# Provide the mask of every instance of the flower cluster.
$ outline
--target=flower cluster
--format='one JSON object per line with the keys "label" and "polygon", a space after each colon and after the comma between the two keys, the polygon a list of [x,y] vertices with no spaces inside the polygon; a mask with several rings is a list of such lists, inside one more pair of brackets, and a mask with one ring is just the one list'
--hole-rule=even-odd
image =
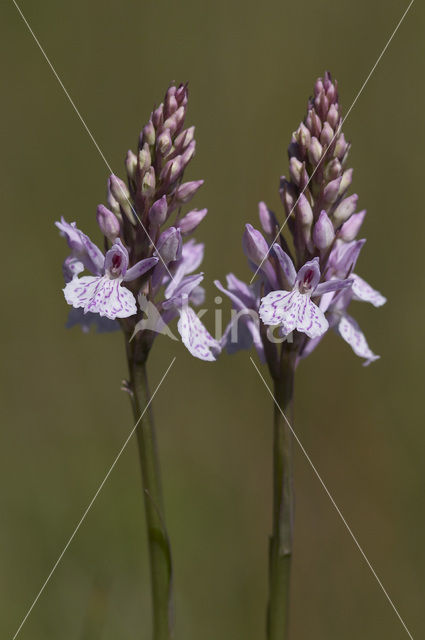
{"label": "flower cluster", "polygon": [[[104,238],[105,252],[101,251],[74,223],[70,224],[63,219],[56,224],[67,241],[71,253],[64,263],[63,272],[66,284],[64,291],[66,301],[74,307],[68,324],[73,325],[80,319],[85,328],[95,320],[100,330],[116,325],[118,320],[129,339],[132,335],[144,353],[148,353],[155,335],[175,317],[179,317],[178,328],[183,342],[193,355],[204,360],[214,360],[221,347],[209,334],[189,304],[200,305],[204,298],[204,291],[200,285],[204,274],[192,275],[199,267],[203,259],[204,245],[188,238],[207,214],[207,209],[194,209],[182,216],[182,207],[190,201],[203,183],[203,180],[183,182],[184,171],[195,153],[194,127],[184,128],[187,108],[188,94],[186,85],[172,86],[167,91],[164,101],[155,109],[140,135],[137,153],[128,152],[125,163],[128,183],[113,175],[108,180],[107,206],[99,205],[97,209],[97,221]],[[147,306],[155,311],[155,326],[144,317]],[[85,270],[92,274],[79,276]]]}
{"label": "flower cluster", "polygon": [[[286,216],[282,226],[263,202],[259,206],[259,216],[263,233],[247,224],[243,237],[243,248],[252,269],[260,277],[252,284],[248,285],[229,275],[227,290],[217,282],[217,286],[232,299],[233,308],[238,312],[223,336],[223,343],[230,350],[249,347],[253,343],[262,358],[273,368],[278,358],[276,346],[270,342],[270,331],[265,326],[279,327],[280,337],[292,336],[299,359],[306,356],[315,348],[329,327],[334,328],[339,334],[367,364],[379,357],[371,351],[357,322],[346,312],[352,300],[368,301],[377,307],[385,303],[385,298],[353,272],[357,259],[365,241],[356,239],[367,211],[356,212],[358,195],[346,195],[352,181],[352,169],[346,167],[350,147],[341,131],[342,121],[336,84],[327,72],[323,79],[319,78],[315,84],[313,97],[309,99],[306,117],[294,133],[288,150],[289,160],[289,178],[282,177],[280,181],[280,193]],[[229,337],[236,324],[244,326],[237,344],[230,345]],[[282,232],[287,223],[292,239],[288,243]],[[252,310],[258,310],[262,324],[254,321]]]}

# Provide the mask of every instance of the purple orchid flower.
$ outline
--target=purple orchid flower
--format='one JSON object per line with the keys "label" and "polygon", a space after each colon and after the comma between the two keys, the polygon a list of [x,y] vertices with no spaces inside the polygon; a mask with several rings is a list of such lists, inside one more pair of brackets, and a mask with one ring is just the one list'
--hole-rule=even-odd
{"label": "purple orchid flower", "polygon": [[[211,337],[190,305],[200,305],[204,299],[204,289],[198,285],[204,276],[189,276],[201,265],[205,246],[187,238],[198,226],[207,213],[206,209],[194,209],[181,217],[180,208],[192,199],[202,185],[203,180],[183,182],[184,172],[195,152],[194,127],[184,128],[188,95],[186,86],[170,86],[163,102],[152,113],[140,136],[137,154],[129,151],[126,158],[127,184],[115,175],[110,176],[108,183],[108,207],[100,204],[97,209],[97,222],[104,236],[105,254],[73,223],[69,224],[64,219],[56,223],[61,233],[66,239],[71,251],[63,266],[65,282],[64,294],[67,302],[76,309],[82,309],[79,316],[85,330],[89,323],[82,317],[89,313],[111,321],[118,320],[129,339],[140,345],[140,350],[147,355],[156,335],[175,318],[179,317],[178,328],[183,342],[194,356],[206,360],[214,360],[219,350],[218,342]],[[67,325],[74,325],[78,320],[75,310]],[[151,318],[144,318],[147,308]],[[80,275],[86,269],[91,275]],[[178,211],[173,223],[170,218]]]}
{"label": "purple orchid flower", "polygon": [[283,335],[285,336],[296,330],[312,338],[316,338],[322,335],[327,331],[329,324],[322,310],[311,300],[312,296],[317,297],[329,292],[337,291],[347,287],[351,287],[352,283],[350,279],[334,279],[327,282],[319,283],[321,277],[318,257],[306,262],[297,273],[291,259],[282,249],[280,245],[275,244],[273,248],[285,278],[291,287],[291,291],[283,290],[273,291],[266,296],[262,298],[259,310],[259,314],[263,322],[268,325],[280,325]]}
{"label": "purple orchid flower", "polygon": [[[298,361],[311,353],[331,326],[368,364],[377,358],[370,349],[355,320],[348,315],[347,308],[353,300],[367,301],[377,307],[385,303],[385,298],[352,271],[366,240],[356,240],[367,211],[356,212],[358,196],[346,194],[352,182],[353,170],[346,167],[350,146],[345,139],[340,127],[342,121],[336,83],[332,81],[330,74],[326,73],[324,78],[319,78],[315,84],[313,97],[309,100],[307,115],[293,135],[289,149],[289,179],[284,176],[280,179],[280,193],[286,216],[282,225],[262,201],[259,206],[259,215],[262,231],[247,223],[243,236],[243,248],[251,268],[255,274],[261,296],[250,301],[216,282],[217,287],[231,298],[233,307],[248,314],[257,310],[264,325],[278,325],[282,336],[293,335]],[[238,323],[243,335],[235,341],[233,349],[254,344],[258,352],[262,353],[272,371],[276,371],[279,361],[277,350],[270,348],[267,332],[251,323],[247,331],[247,322]],[[228,343],[231,325],[225,331],[225,347],[230,351]],[[287,242],[283,233],[285,226],[289,229],[291,241]]]}

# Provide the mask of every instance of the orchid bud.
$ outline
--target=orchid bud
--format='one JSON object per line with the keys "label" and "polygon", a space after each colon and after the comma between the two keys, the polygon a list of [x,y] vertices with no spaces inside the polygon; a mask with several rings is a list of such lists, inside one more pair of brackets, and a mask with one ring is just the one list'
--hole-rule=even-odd
{"label": "orchid bud", "polygon": [[181,157],[182,159],[183,168],[187,168],[186,167],[195,154],[196,142],[194,139],[189,145],[182,155]]}
{"label": "orchid bud", "polygon": [[313,109],[309,109],[305,122],[306,126],[315,137],[319,137],[321,131],[322,125],[320,119]]}
{"label": "orchid bud", "polygon": [[143,177],[141,189],[143,195],[149,197],[154,193],[156,184],[155,171],[153,167],[150,167],[147,171]]}
{"label": "orchid bud", "polygon": [[185,203],[191,200],[191,199],[204,182],[203,180],[194,181],[188,182],[182,184],[176,189],[175,196],[176,200],[180,203]]}
{"label": "orchid bud", "polygon": [[113,174],[109,177],[109,188],[112,194],[112,195],[119,204],[121,209],[125,214],[131,223],[135,226],[136,221],[129,198],[130,198],[130,194],[126,185],[122,180]]}
{"label": "orchid bud", "polygon": [[165,99],[165,110],[168,117],[176,111],[178,107],[178,103],[175,95],[176,91],[176,86],[171,86],[168,90]]}
{"label": "orchid bud", "polygon": [[340,185],[341,181],[341,177],[340,177],[333,180],[326,185],[323,191],[323,199],[326,204],[333,204],[337,199],[339,192]]}
{"label": "orchid bud", "polygon": [[341,175],[342,169],[340,162],[337,158],[333,158],[327,165],[324,172],[325,177],[327,181],[333,180]]}
{"label": "orchid bud", "polygon": [[143,131],[143,141],[147,143],[150,147],[151,146],[155,143],[155,129],[152,120],[148,120],[150,121],[144,126]]}
{"label": "orchid bud", "polygon": [[331,221],[325,211],[322,211],[314,227],[313,232],[313,241],[315,245],[319,250],[324,251],[330,247],[335,237],[333,225]]}
{"label": "orchid bud", "polygon": [[345,139],[344,133],[340,133],[336,141],[334,153],[334,156],[340,159],[341,160],[343,159],[348,149],[348,144]]}
{"label": "orchid bud", "polygon": [[309,250],[312,248],[311,243],[311,230],[313,222],[313,212],[309,202],[304,194],[300,194],[296,207],[296,221],[302,240]]}
{"label": "orchid bud", "polygon": [[108,181],[107,195],[107,199],[108,205],[112,212],[116,215],[118,219],[121,219],[121,213],[119,204],[112,194],[110,188],[109,183]]}
{"label": "orchid bud", "polygon": [[334,134],[334,132],[332,128],[328,122],[325,122],[322,131],[320,135],[320,141],[324,146],[328,146],[331,142],[333,138]]}
{"label": "orchid bud", "polygon": [[316,137],[313,136],[311,139],[311,142],[308,149],[308,156],[310,161],[313,166],[316,166],[319,162],[322,156],[323,149],[322,146]]}
{"label": "orchid bud", "polygon": [[157,148],[162,156],[166,156],[172,148],[172,141],[170,131],[167,127],[157,138]]}
{"label": "orchid bud", "polygon": [[291,215],[296,199],[296,194],[295,190],[294,185],[288,182],[283,175],[280,180],[280,188],[279,190],[282,202],[285,208],[287,216]]}
{"label": "orchid bud", "polygon": [[181,132],[175,139],[174,144],[175,148],[179,153],[185,150],[188,146],[194,139],[195,126],[193,126]]}
{"label": "orchid bud", "polygon": [[301,179],[303,171],[303,163],[296,158],[292,157],[289,162],[289,169],[290,175],[294,183],[299,186],[301,182]]}
{"label": "orchid bud", "polygon": [[99,204],[97,208],[97,212],[96,216],[99,227],[104,236],[112,242],[119,236],[120,232],[120,224],[115,214],[103,205]]}
{"label": "orchid bud", "polygon": [[151,155],[148,144],[146,142],[141,150],[140,148],[139,155],[139,168],[141,173],[144,174],[148,169],[151,165]]}
{"label": "orchid bud", "polygon": [[153,124],[156,129],[160,128],[163,122],[164,117],[163,113],[164,107],[165,106],[161,103],[153,112],[151,117]]}
{"label": "orchid bud", "polygon": [[343,173],[340,186],[339,195],[343,195],[344,194],[351,184],[352,180],[353,170],[354,169],[350,168]]}
{"label": "orchid bud", "polygon": [[353,194],[340,202],[333,213],[333,217],[334,223],[336,227],[340,226],[343,223],[348,220],[355,211],[357,206],[358,196],[357,194]]}
{"label": "orchid bud", "polygon": [[296,207],[296,216],[297,220],[302,227],[311,227],[313,220],[313,213],[312,209],[308,200],[304,194],[300,194]]}
{"label": "orchid bud", "polygon": [[247,258],[257,266],[261,264],[265,257],[268,253],[269,249],[268,245],[262,234],[251,225],[247,224],[244,232],[242,241],[243,249]]}
{"label": "orchid bud", "polygon": [[311,134],[309,130],[304,123],[301,123],[298,129],[295,134],[295,138],[304,154],[307,151],[311,143]]}
{"label": "orchid bud", "polygon": [[328,112],[327,119],[328,123],[329,123],[333,130],[336,130],[339,120],[339,112],[336,106],[337,105],[332,104],[331,105]]}
{"label": "orchid bud", "polygon": [[177,223],[177,227],[183,235],[187,234],[193,231],[200,223],[207,214],[208,210],[205,208],[200,210],[194,210],[188,213]]}
{"label": "orchid bud", "polygon": [[188,98],[188,93],[187,84],[185,85],[181,84],[176,90],[175,96],[177,101],[180,107],[181,106],[186,107]]}
{"label": "orchid bud", "polygon": [[162,182],[166,185],[170,185],[175,182],[181,173],[183,168],[182,157],[177,155],[177,158],[172,159],[167,162],[164,166],[162,170],[160,176]]}
{"label": "orchid bud", "polygon": [[167,199],[165,195],[158,200],[154,202],[150,209],[148,214],[150,222],[156,227],[160,227],[167,219],[168,208]]}
{"label": "orchid bud", "polygon": [[181,257],[182,240],[180,231],[174,227],[168,227],[160,236],[157,243],[156,255],[161,256],[162,260],[167,264]]}
{"label": "orchid bud", "polygon": [[134,180],[137,166],[137,156],[130,150],[128,150],[126,158],[125,163],[127,175],[129,179]]}
{"label": "orchid bud", "polygon": [[364,220],[366,213],[366,209],[360,212],[352,215],[341,227],[337,236],[346,242],[352,242],[356,237]]}
{"label": "orchid bud", "polygon": [[272,235],[275,233],[278,226],[277,220],[273,212],[269,210],[267,206],[264,202],[259,202],[259,217],[261,225],[265,233]]}

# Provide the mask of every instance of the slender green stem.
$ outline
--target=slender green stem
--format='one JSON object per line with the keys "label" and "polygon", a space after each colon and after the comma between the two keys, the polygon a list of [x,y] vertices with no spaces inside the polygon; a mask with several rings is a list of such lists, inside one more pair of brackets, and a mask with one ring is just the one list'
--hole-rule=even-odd
{"label": "slender green stem", "polygon": [[284,346],[282,350],[280,371],[274,380],[274,394],[279,407],[275,405],[274,410],[273,474],[273,528],[269,553],[269,598],[267,636],[268,640],[288,640],[289,599],[294,512],[293,469],[292,450],[293,446],[291,433],[282,411],[292,426],[292,412],[295,360],[294,352]]}
{"label": "slender green stem", "polygon": [[[139,423],[136,431],[141,469],[150,561],[153,620],[153,640],[169,640],[172,636],[172,571],[170,546],[165,524],[159,464],[152,411],[150,405]],[[128,354],[131,387],[133,394],[133,404],[135,420],[139,419],[148,404],[150,397],[147,376],[145,358],[137,358],[130,346]]]}

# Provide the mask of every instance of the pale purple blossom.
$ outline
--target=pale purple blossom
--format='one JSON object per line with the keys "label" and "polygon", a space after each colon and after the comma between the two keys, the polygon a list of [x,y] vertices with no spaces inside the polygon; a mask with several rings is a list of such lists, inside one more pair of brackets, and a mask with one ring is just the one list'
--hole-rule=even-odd
{"label": "pale purple blossom", "polygon": [[[363,210],[357,213],[358,194],[347,195],[353,176],[353,170],[346,167],[350,146],[341,130],[342,120],[336,83],[327,72],[323,79],[319,78],[315,84],[313,97],[309,100],[305,119],[294,133],[288,149],[289,161],[289,178],[282,176],[280,180],[280,194],[286,215],[281,222],[263,201],[259,204],[260,231],[247,223],[243,236],[243,248],[251,268],[256,275],[257,290],[262,290],[258,300],[235,298],[235,293],[216,283],[232,300],[232,305],[247,313],[257,310],[264,325],[278,326],[282,337],[291,336],[298,360],[310,354],[319,343],[329,328],[334,328],[337,332],[367,364],[376,359],[357,323],[346,311],[352,301],[366,301],[377,307],[385,303],[385,298],[352,271],[366,240],[355,240],[367,212]],[[279,357],[277,350],[270,346],[268,333],[260,326],[254,329],[257,339],[256,350],[263,354],[272,371],[278,367]],[[237,346],[251,347],[253,332],[249,331],[250,339],[238,340]],[[231,323],[225,333],[226,339],[230,336]],[[284,238],[289,229],[290,241]],[[257,348],[260,339],[263,349]]]}
{"label": "pale purple blossom", "polygon": [[[206,209],[192,209],[183,216],[180,209],[191,200],[203,184],[203,180],[183,182],[184,173],[195,152],[194,127],[184,128],[188,96],[187,85],[172,86],[168,89],[164,101],[152,113],[140,136],[136,153],[128,151],[125,162],[127,182],[112,174],[108,181],[107,205],[98,205],[96,218],[104,239],[105,250],[101,251],[74,223],[69,224],[63,219],[55,224],[66,239],[71,252],[64,262],[65,299],[74,309],[68,325],[74,324],[80,319],[84,329],[94,323],[93,316],[111,321],[118,320],[127,337],[139,343],[141,352],[146,356],[158,331],[175,317],[179,318],[177,327],[183,342],[193,355],[204,360],[214,360],[220,345],[211,337],[190,305],[200,305],[204,298],[204,291],[200,284],[203,274],[191,275],[200,265],[203,259],[204,245],[187,238],[198,226],[207,213]],[[146,308],[151,311],[151,319],[145,319]],[[91,275],[82,275],[85,270]]]}

